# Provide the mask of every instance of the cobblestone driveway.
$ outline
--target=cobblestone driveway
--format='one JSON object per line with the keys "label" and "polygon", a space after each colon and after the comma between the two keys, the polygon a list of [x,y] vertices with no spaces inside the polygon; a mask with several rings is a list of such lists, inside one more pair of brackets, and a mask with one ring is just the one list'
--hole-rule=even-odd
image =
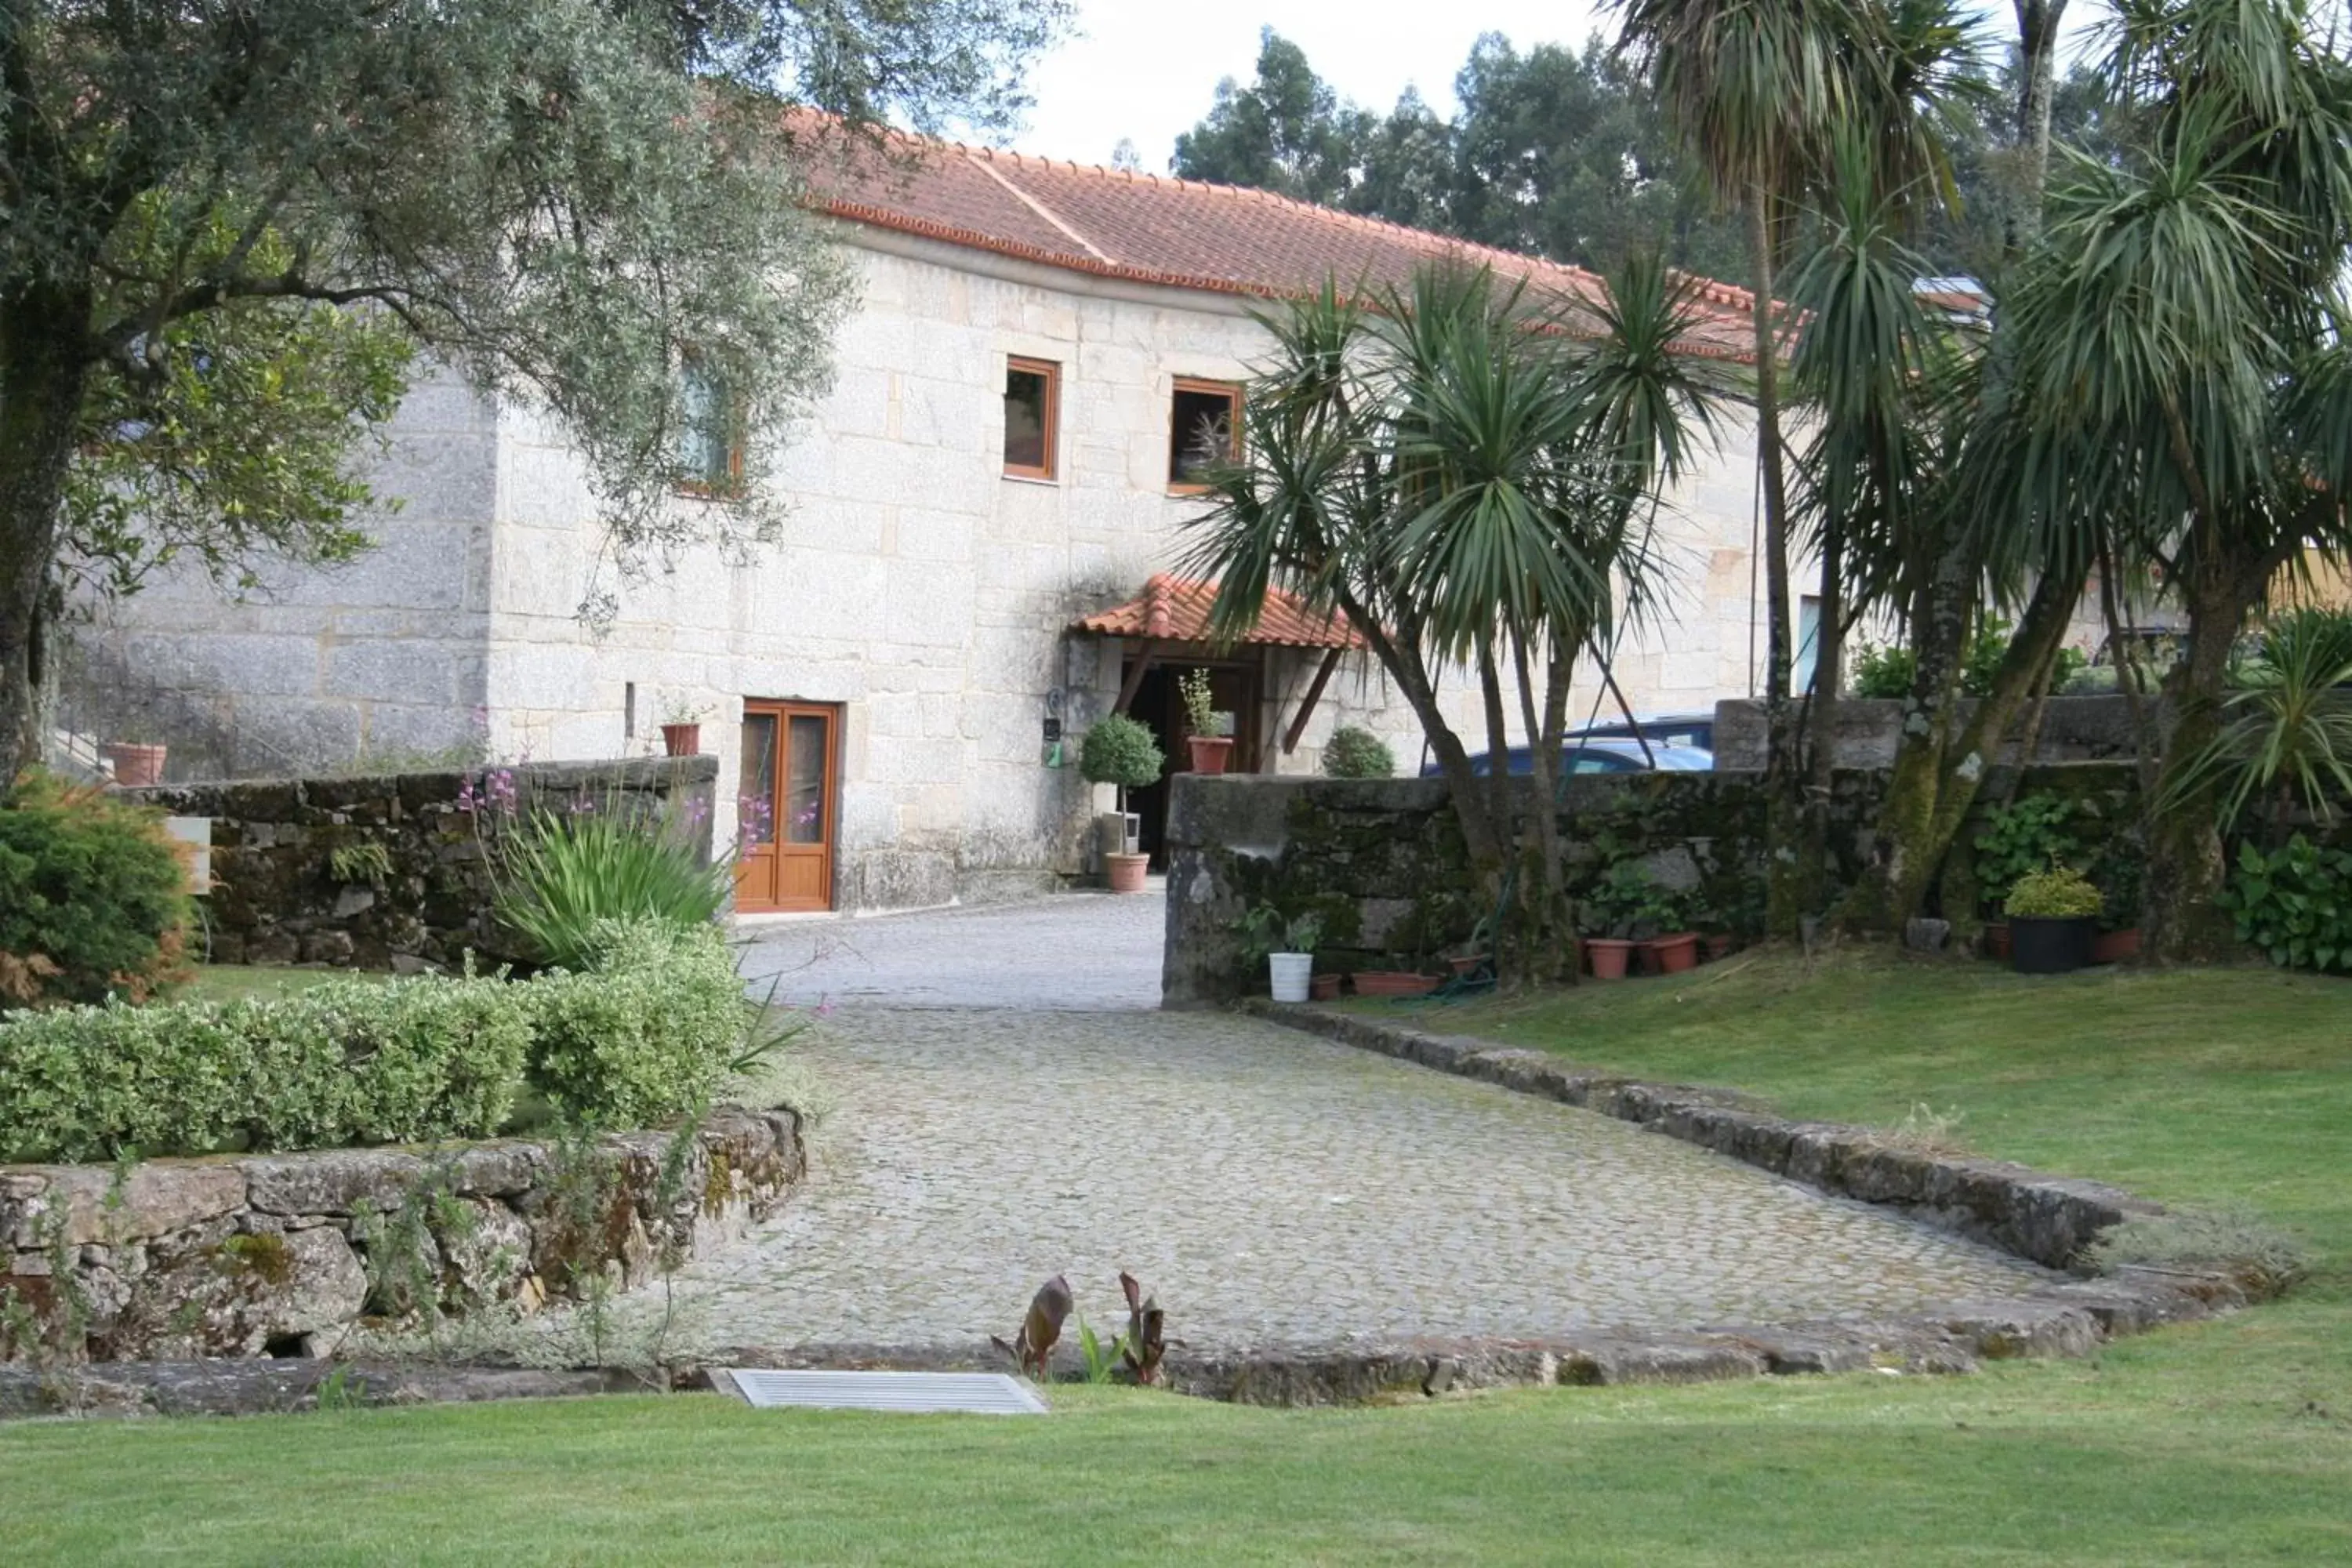
{"label": "cobblestone driveway", "polygon": [[2008,1293],[2042,1277],[1997,1254],[1595,1115],[1342,1047],[1255,1020],[1225,1016],[853,1007],[835,1014],[806,1058],[839,1101],[816,1140],[811,1184],[752,1241],[693,1264],[684,1285],[719,1344],[776,1348],[839,1342],[967,1348],[991,1331],[1008,1334],[1039,1280],[1066,1270],[1089,1319],[1108,1324],[1118,1310],[1114,1275],[1128,1268],[1160,1294],[1173,1334],[1195,1348],[1326,1347],[1418,1336],[1527,1336],[1601,1326],[1694,1327],[1896,1313],[1958,1297]]}

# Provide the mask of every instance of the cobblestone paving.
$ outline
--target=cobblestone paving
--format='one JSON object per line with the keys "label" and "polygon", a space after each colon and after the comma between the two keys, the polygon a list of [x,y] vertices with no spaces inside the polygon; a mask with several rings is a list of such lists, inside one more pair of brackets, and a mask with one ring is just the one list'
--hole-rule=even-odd
{"label": "cobblestone paving", "polygon": [[1040,1279],[1066,1270],[1083,1314],[1106,1324],[1119,1311],[1114,1275],[1126,1267],[1160,1294],[1173,1334],[1197,1348],[1329,1347],[1422,1336],[1528,1336],[1595,1327],[1684,1328],[1901,1313],[1937,1301],[2026,1289],[2043,1276],[2000,1255],[1603,1118],[1329,1044],[1259,1021],[1226,1016],[845,1008],[804,1053],[839,1103],[816,1137],[811,1184],[750,1242],[691,1265],[684,1285],[718,1343],[780,1348],[810,1343],[964,1344],[1010,1331]]}

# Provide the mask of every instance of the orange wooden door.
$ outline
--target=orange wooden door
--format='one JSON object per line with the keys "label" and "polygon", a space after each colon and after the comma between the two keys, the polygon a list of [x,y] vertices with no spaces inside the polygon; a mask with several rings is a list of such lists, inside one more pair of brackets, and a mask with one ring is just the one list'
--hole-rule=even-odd
{"label": "orange wooden door", "polygon": [[838,709],[825,706],[776,702],[746,702],[743,720],[739,802],[738,908],[747,911],[821,911],[833,908],[834,853],[837,804]]}

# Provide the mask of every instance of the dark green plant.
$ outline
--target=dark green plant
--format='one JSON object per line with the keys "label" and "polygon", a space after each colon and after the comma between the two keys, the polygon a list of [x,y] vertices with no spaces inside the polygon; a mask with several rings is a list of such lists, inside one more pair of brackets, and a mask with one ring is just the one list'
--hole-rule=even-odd
{"label": "dark green plant", "polygon": [[2284,835],[2297,804],[2320,822],[2331,821],[2340,804],[2352,796],[2352,695],[2340,689],[2352,681],[2352,636],[2342,618],[2319,611],[2301,611],[2273,621],[2258,657],[2242,668],[2234,689],[2222,700],[2226,721],[2207,745],[2171,770],[2158,801],[2159,814],[2178,811],[2218,787],[2222,823],[2234,825],[2258,799],[2269,805],[2273,842]]}
{"label": "dark green plant", "polygon": [[1325,745],[1322,756],[1323,772],[1328,777],[1349,779],[1381,779],[1394,776],[1396,765],[1392,751],[1387,743],[1368,729],[1351,725],[1337,726]]}
{"label": "dark green plant", "polygon": [[338,846],[330,851],[329,865],[331,874],[336,881],[347,884],[363,883],[380,889],[391,874],[393,868],[389,851],[382,842],[371,839]]}
{"label": "dark green plant", "polygon": [[185,862],[162,827],[162,812],[129,805],[97,789],[73,786],[37,770],[21,779],[0,804],[0,1011],[52,1002],[96,1003],[115,993],[140,1002],[184,980],[184,951],[192,917]]}
{"label": "dark green plant", "polygon": [[2071,867],[2055,864],[2018,877],[2003,901],[2003,913],[2012,918],[2091,918],[2100,914],[2104,900],[2099,889],[2081,872]]}
{"label": "dark green plant", "polygon": [[578,970],[594,966],[594,933],[602,922],[656,920],[682,928],[710,925],[729,905],[734,887],[731,862],[705,860],[689,837],[662,819],[645,817],[616,793],[600,805],[579,801],[569,814],[541,808],[494,841],[495,914],[541,963]]}
{"label": "dark green plant", "polygon": [[1081,743],[1079,763],[1080,775],[1091,783],[1117,785],[1120,809],[1125,810],[1126,790],[1150,785],[1160,779],[1166,759],[1149,727],[1125,714],[1108,714],[1089,728]]}
{"label": "dark green plant", "polygon": [[1587,935],[1619,940],[1640,940],[1681,929],[1685,919],[1685,896],[1654,880],[1639,863],[1628,860],[1612,863],[1579,902],[1580,928]]}
{"label": "dark green plant", "polygon": [[2070,825],[2077,813],[2074,805],[2061,796],[2038,791],[1989,813],[1984,829],[1976,837],[1974,868],[1984,908],[2000,910],[2014,883],[2021,877],[2053,863],[2078,858],[2081,846]]}
{"label": "dark green plant", "polygon": [[1253,967],[1263,963],[1273,952],[1312,952],[1324,935],[1324,919],[1318,911],[1309,910],[1294,916],[1286,915],[1271,903],[1259,903],[1247,911],[1234,927],[1244,958]]}
{"label": "dark green plant", "polygon": [[2224,905],[2234,916],[2238,939],[2260,948],[2280,967],[2352,973],[2352,851],[2321,847],[2297,833],[2284,845],[2270,851],[2251,843],[2242,845],[2233,876],[2221,896]]}
{"label": "dark green plant", "polygon": [[1916,675],[1916,657],[1911,650],[1899,645],[1880,645],[1865,639],[1859,642],[1850,685],[1852,696],[1869,699],[1900,699],[1911,696]]}

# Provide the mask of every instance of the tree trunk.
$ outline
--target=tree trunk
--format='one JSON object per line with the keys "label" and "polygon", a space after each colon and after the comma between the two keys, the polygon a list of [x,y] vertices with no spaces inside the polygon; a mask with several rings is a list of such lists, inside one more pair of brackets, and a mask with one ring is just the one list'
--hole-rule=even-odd
{"label": "tree trunk", "polygon": [[2019,28],[2021,80],[2017,128],[2021,163],[2018,197],[2013,205],[2006,240],[2012,254],[2022,249],[2040,231],[2042,200],[2049,167],[2056,45],[2066,0],[2015,0],[2014,8]]}
{"label": "tree trunk", "polygon": [[2235,940],[2231,921],[2215,900],[2227,875],[2219,820],[2221,781],[2214,777],[2174,798],[2168,793],[2178,771],[2209,749],[2221,729],[2230,655],[2254,593],[2247,591],[2240,565],[2208,549],[2180,585],[2189,621],[2185,655],[2165,683],[2175,721],[2167,741],[2158,795],[2167,808],[2153,815],[2145,883],[2145,947],[2151,959],[2167,963],[2226,957]]}
{"label": "tree trunk", "polygon": [[1769,740],[1766,773],[1767,816],[1767,929],[1775,935],[1794,935],[1810,895],[1804,870],[1804,779],[1799,758],[1800,742],[1790,698],[1792,658],[1785,458],[1780,426],[1778,337],[1774,309],[1774,228],[1769,196],[1759,190],[1749,200],[1750,243],[1757,283],[1753,312],[1759,479],[1762,504],[1767,595],[1767,660],[1765,706]]}
{"label": "tree trunk", "polygon": [[91,304],[81,291],[35,288],[0,305],[0,787],[43,755],[33,659],[37,642],[37,626],[58,541],[58,514],[89,373],[85,335]]}

